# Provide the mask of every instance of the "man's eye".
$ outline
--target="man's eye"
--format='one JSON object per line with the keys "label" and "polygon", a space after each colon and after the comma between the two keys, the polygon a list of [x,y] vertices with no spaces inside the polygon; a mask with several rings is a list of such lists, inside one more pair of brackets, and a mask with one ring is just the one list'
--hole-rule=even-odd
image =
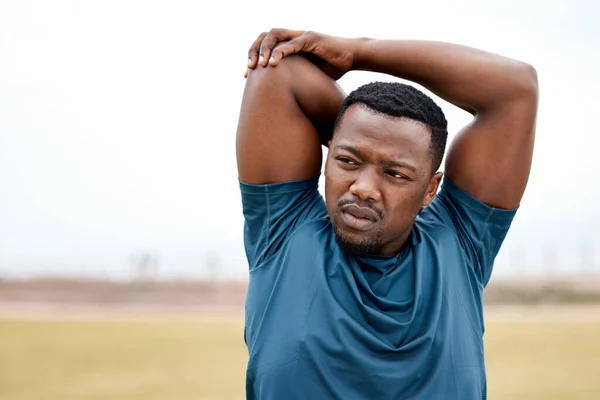
{"label": "man's eye", "polygon": [[389,171],[386,173],[396,179],[407,179],[406,176],[403,175],[399,173],[393,171]]}
{"label": "man's eye", "polygon": [[338,160],[342,162],[343,163],[351,165],[357,165],[357,163],[350,159],[345,157],[338,157]]}

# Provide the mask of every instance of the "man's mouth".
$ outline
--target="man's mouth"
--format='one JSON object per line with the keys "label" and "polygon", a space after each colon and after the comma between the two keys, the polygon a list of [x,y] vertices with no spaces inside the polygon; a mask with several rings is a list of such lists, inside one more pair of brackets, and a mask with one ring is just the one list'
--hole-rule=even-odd
{"label": "man's mouth", "polygon": [[354,204],[349,204],[341,208],[341,216],[345,224],[349,227],[361,231],[365,231],[371,228],[379,219],[379,215],[373,209],[358,206]]}

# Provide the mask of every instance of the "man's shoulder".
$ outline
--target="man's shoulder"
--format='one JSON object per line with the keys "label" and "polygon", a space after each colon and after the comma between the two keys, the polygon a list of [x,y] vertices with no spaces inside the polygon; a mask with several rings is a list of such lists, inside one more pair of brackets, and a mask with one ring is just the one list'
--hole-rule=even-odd
{"label": "man's shoulder", "polygon": [[307,220],[295,227],[289,236],[289,241],[309,243],[317,243],[322,244],[324,239],[331,236],[333,233],[333,228],[328,216],[326,215]]}
{"label": "man's shoulder", "polygon": [[331,224],[327,216],[306,221],[296,227],[287,235],[286,240],[281,243],[279,250],[266,260],[266,264],[274,264],[278,265],[285,264],[302,264],[309,263],[313,264],[316,256],[332,246],[336,245]]}
{"label": "man's shoulder", "polygon": [[455,236],[456,232],[451,225],[443,215],[440,215],[434,207],[429,206],[422,211],[415,220],[414,229],[423,232],[427,232],[431,234],[442,235],[448,235]]}
{"label": "man's shoulder", "polygon": [[460,247],[460,238],[457,231],[452,225],[432,214],[422,212],[417,218],[413,227],[413,247],[418,247],[421,252],[423,251],[440,256],[442,254],[446,257],[454,258],[453,254],[456,254]]}

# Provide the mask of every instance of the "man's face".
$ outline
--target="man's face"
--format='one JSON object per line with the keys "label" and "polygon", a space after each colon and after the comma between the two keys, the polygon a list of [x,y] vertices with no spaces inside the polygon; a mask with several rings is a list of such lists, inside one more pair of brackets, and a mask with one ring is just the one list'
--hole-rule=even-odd
{"label": "man's face", "polygon": [[431,135],[429,129],[421,123],[408,119],[383,116],[356,104],[347,109],[329,147],[325,168],[325,194],[328,212],[334,228],[338,244],[347,252],[355,254],[370,254],[392,255],[397,253],[410,234],[415,219],[420,210],[433,200],[441,178],[441,172],[432,176],[432,156],[430,151]]}

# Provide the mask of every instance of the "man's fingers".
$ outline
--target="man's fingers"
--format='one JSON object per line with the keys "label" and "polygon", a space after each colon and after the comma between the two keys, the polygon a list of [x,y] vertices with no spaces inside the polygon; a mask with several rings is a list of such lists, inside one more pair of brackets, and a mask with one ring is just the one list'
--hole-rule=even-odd
{"label": "man's fingers", "polygon": [[[266,67],[269,63],[269,61],[273,55],[273,50],[278,44],[293,40],[301,36],[304,32],[295,30],[283,29],[273,29],[270,31],[261,33],[252,45],[248,53],[248,68],[251,69],[261,66]],[[294,51],[292,49],[288,51]],[[283,57],[281,55],[279,59]]]}
{"label": "man's fingers", "polygon": [[279,41],[285,40],[280,30],[274,29],[269,32],[265,37],[262,42],[259,53],[259,60],[258,65],[265,67],[268,63],[269,58],[270,60],[272,49],[276,46]]}
{"label": "man's fingers", "polygon": [[285,57],[301,52],[303,50],[305,41],[306,41],[304,37],[301,36],[297,38],[278,46],[273,49],[272,54],[269,61],[269,65],[274,67],[278,65],[281,60]]}
{"label": "man's fingers", "polygon": [[248,52],[248,68],[252,69],[255,68],[259,59],[259,50],[264,38],[267,36],[267,32],[262,32],[254,42]]}
{"label": "man's fingers", "polygon": [[267,66],[273,54],[272,53],[273,50],[278,44],[287,42],[292,40],[302,35],[302,31],[291,30],[287,29],[272,29],[265,37],[259,51],[259,56],[263,56],[259,61],[259,65]]}

